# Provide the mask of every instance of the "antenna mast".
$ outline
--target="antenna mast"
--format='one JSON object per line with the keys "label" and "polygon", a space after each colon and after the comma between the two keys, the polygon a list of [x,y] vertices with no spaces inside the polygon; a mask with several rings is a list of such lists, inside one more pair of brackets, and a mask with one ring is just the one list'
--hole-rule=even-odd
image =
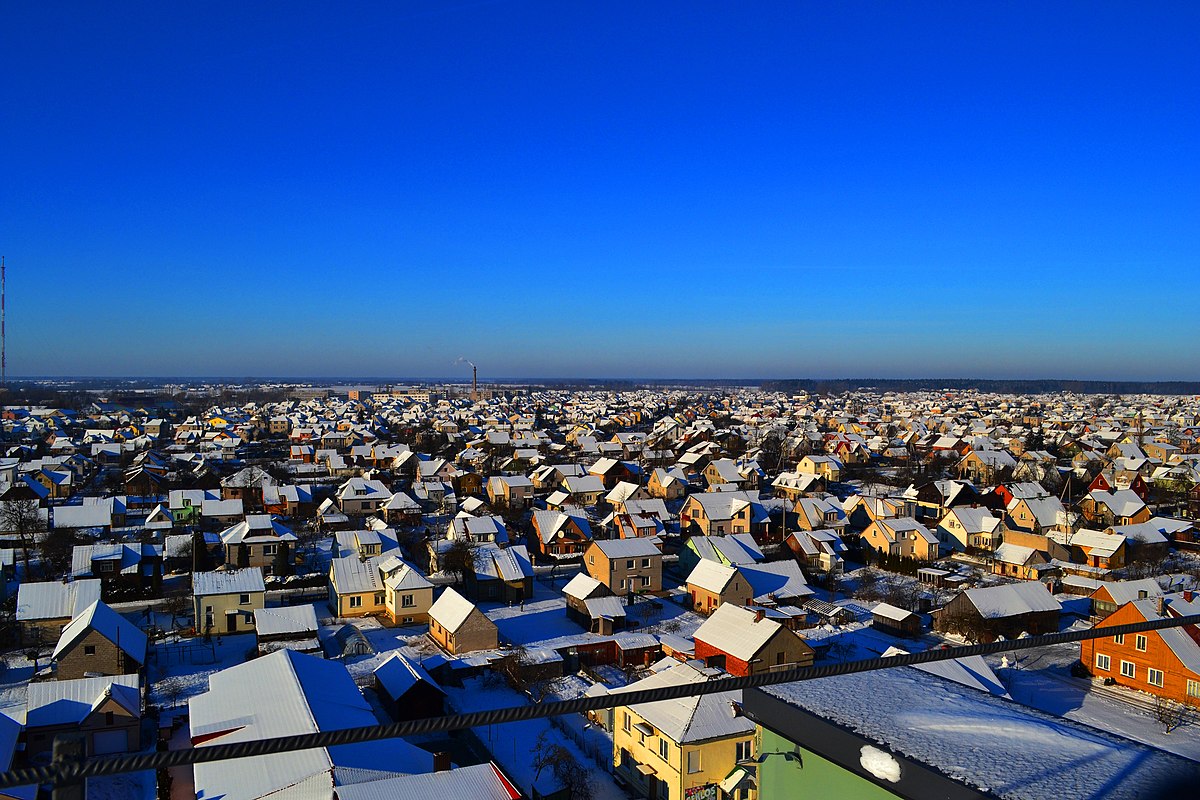
{"label": "antenna mast", "polygon": [[4,257],[0,255],[0,387],[7,388],[6,371],[6,350],[5,317],[6,271]]}

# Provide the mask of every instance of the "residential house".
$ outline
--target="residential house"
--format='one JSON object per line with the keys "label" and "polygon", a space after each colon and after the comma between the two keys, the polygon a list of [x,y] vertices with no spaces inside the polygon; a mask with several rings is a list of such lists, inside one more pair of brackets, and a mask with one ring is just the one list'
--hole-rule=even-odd
{"label": "residential house", "polygon": [[572,558],[582,555],[592,540],[591,526],[586,516],[577,513],[573,514],[550,510],[535,510],[532,521],[535,535],[530,539],[536,551],[545,558],[554,559]]}
{"label": "residential house", "polygon": [[594,540],[586,551],[584,557],[584,564],[587,574],[603,584],[615,595],[626,595],[636,593],[656,593],[662,591],[662,554],[653,543],[645,539]]}
{"label": "residential house", "polygon": [[32,643],[57,641],[64,627],[87,608],[101,599],[101,581],[96,578],[69,582],[50,581],[44,582],[24,582],[19,585],[17,595],[16,618],[24,642]]}
{"label": "residential house", "polygon": [[647,485],[647,490],[651,497],[667,500],[673,500],[681,498],[686,494],[688,487],[687,477],[680,468],[665,469],[660,467],[653,470]]}
{"label": "residential house", "polygon": [[841,475],[844,468],[842,462],[834,456],[810,454],[800,458],[796,468],[796,472],[817,475],[829,483],[835,483],[841,480]]}
{"label": "residential house", "polygon": [[283,565],[290,569],[292,548],[297,540],[296,536],[286,525],[269,515],[259,514],[248,516],[221,532],[220,536],[224,549],[226,565],[239,568],[257,567],[269,572],[276,571],[276,566]]}
{"label": "residential house", "polygon": [[1090,593],[1092,622],[1095,623],[1108,617],[1119,608],[1129,602],[1162,596],[1164,593],[1157,580],[1150,578],[1145,579],[1121,581],[1100,581],[1098,586]]}
{"label": "residential house", "polygon": [[139,674],[146,662],[148,643],[146,634],[103,602],[97,600],[76,617],[64,629],[52,654],[56,679],[64,680],[103,675]]}
{"label": "residential house", "polygon": [[154,597],[160,595],[163,571],[163,545],[150,543],[124,542],[98,542],[93,544],[75,545],[72,552],[71,576],[74,580],[93,578],[101,580],[103,595],[107,597],[119,592],[133,593],[140,596]]}
{"label": "residential house", "polygon": [[861,536],[864,546],[882,554],[926,561],[939,558],[939,538],[920,522],[910,517],[899,518],[880,519],[870,524],[863,532]]}
{"label": "residential house", "polygon": [[[1188,625],[1179,627],[1081,641],[1080,659],[1085,668],[1095,677],[1109,679],[1118,684],[1182,704],[1200,705],[1200,626]],[[1174,593],[1129,600],[1096,624],[1097,629],[1169,618],[1200,614],[1200,601],[1192,591]]]}
{"label": "residential house", "polygon": [[779,622],[767,618],[764,610],[751,610],[732,604],[721,604],[694,634],[696,658],[705,662],[707,666],[719,668],[737,677],[809,666],[813,663],[814,651],[800,636]]}
{"label": "residential house", "polygon": [[688,496],[680,512],[681,531],[686,535],[702,535],[706,536],[742,533],[750,533],[760,542],[765,540],[770,518],[766,507],[751,493],[736,491],[699,493]]}
{"label": "residential house", "polygon": [[532,481],[527,477],[520,475],[491,476],[487,482],[487,492],[489,501],[494,505],[503,505],[513,509],[524,509],[532,503],[534,495],[534,487]]}
{"label": "residential house", "polygon": [[728,565],[750,564],[764,561],[765,557],[760,546],[750,534],[730,534],[710,536],[694,536],[687,539],[678,554],[678,570],[686,576],[701,560],[709,560]]}
{"label": "residential house", "polygon": [[[193,747],[239,743],[376,725],[379,721],[343,663],[286,649],[210,674],[208,691],[188,700],[188,722]],[[351,784],[432,771],[434,756],[398,738],[338,746],[201,763],[193,766],[195,796],[228,800],[254,800],[292,796],[340,798]],[[401,793],[387,796],[418,796]]]}
{"label": "residential house", "polygon": [[1085,519],[1091,523],[1102,526],[1110,526],[1129,525],[1148,521],[1153,515],[1145,502],[1131,489],[1112,491],[1092,491],[1080,502],[1080,509]]}
{"label": "residential house", "polygon": [[265,607],[265,584],[262,571],[258,566],[242,569],[193,573],[192,580],[193,609],[196,631],[202,635],[244,633],[254,631],[254,611]]}
{"label": "residential house", "polygon": [[373,670],[374,687],[381,704],[392,720],[403,721],[434,718],[444,716],[446,693],[419,662],[399,652],[395,652]]}
{"label": "residential house", "polygon": [[[719,692],[695,697],[618,707],[612,713],[614,776],[636,796],[656,800],[689,800],[719,797],[721,783],[734,771],[737,764],[755,759],[755,723],[737,710],[741,692]],[[630,691],[674,685],[706,682],[720,674],[713,671],[678,662],[618,691]]]}
{"label": "residential house", "polygon": [[337,493],[338,503],[343,513],[354,518],[379,513],[382,507],[392,497],[392,492],[379,480],[360,477],[351,477],[339,487]]}
{"label": "residential house", "polygon": [[941,632],[970,630],[976,633],[979,640],[989,642],[1000,636],[1014,639],[1023,633],[1038,634],[1058,631],[1061,606],[1041,582],[1029,582],[968,589],[960,593],[941,609],[934,612],[934,628]]}
{"label": "residential house", "polygon": [[964,506],[960,505],[949,509],[938,523],[936,535],[942,546],[949,550],[981,549],[990,551],[1000,544],[1002,536],[1000,527],[1002,520],[994,516],[988,508],[976,505]]}
{"label": "residential house", "polygon": [[386,615],[393,624],[417,624],[425,622],[433,602],[433,584],[411,565],[401,559],[392,552],[374,555],[352,554],[332,559],[329,575],[329,605],[338,617],[350,617]]}
{"label": "residential house", "polygon": [[846,547],[841,537],[835,532],[828,530],[801,530],[789,533],[784,542],[800,562],[811,569],[834,574],[842,573],[844,565],[843,555],[846,551]]}
{"label": "residential house", "polygon": [[691,608],[699,613],[710,615],[721,605],[728,603],[741,606],[750,603],[753,596],[750,585],[740,576],[737,568],[706,559],[701,559],[691,571],[686,580],[687,592],[691,599]]}
{"label": "residential house", "polygon": [[25,728],[26,756],[31,759],[46,758],[50,753],[56,736],[63,734],[83,734],[85,756],[141,751],[142,703],[141,678],[136,673],[65,680],[35,682],[28,685],[25,704]]}
{"label": "residential house", "polygon": [[613,595],[604,584],[584,572],[579,572],[563,588],[567,617],[590,632],[605,635],[609,635],[626,628],[626,612],[622,599]]}
{"label": "residential house", "polygon": [[498,629],[476,606],[452,588],[448,586],[429,610],[429,637],[451,655],[481,650],[494,650],[499,646]]}

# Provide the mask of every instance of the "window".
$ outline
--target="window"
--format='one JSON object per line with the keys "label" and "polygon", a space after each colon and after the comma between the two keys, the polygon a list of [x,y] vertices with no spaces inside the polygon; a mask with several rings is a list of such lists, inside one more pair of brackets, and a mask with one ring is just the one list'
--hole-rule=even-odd
{"label": "window", "polygon": [[358,595],[354,595],[349,598],[349,608],[358,608],[362,606],[362,597]]}
{"label": "window", "polygon": [[1114,643],[1118,645],[1124,645],[1124,636],[1122,633],[1121,635],[1117,635],[1113,637]]}
{"label": "window", "polygon": [[1144,653],[1147,649],[1147,637],[1141,634],[1137,634],[1135,640],[1135,649]]}
{"label": "window", "polygon": [[1130,678],[1135,678],[1136,674],[1136,667],[1133,662],[1125,661],[1121,661],[1120,672],[1122,676]]}
{"label": "window", "polygon": [[278,546],[276,545],[263,545],[263,556],[271,556],[276,555]]}
{"label": "window", "polygon": [[594,565],[595,562],[594,555],[589,555],[588,558],[588,563]]}
{"label": "window", "polygon": [[383,605],[385,602],[385,593],[380,592],[375,594],[374,598],[374,602],[376,606]]}
{"label": "window", "polygon": [[631,720],[629,712],[623,712],[623,723],[622,727],[625,732],[629,732],[631,729]]}
{"label": "window", "polygon": [[1186,696],[1194,698],[1200,698],[1200,681],[1188,679],[1186,686]]}
{"label": "window", "polygon": [[105,711],[105,726],[111,726],[115,723],[114,712],[110,711]]}
{"label": "window", "polygon": [[635,560],[631,559],[626,561],[626,568],[629,569],[633,569],[635,566]]}
{"label": "window", "polygon": [[1096,654],[1096,668],[1099,670],[1109,671],[1111,666],[1110,656],[1103,654]]}
{"label": "window", "polygon": [[648,587],[651,583],[651,578],[648,576],[642,576],[640,580],[643,587]]}
{"label": "window", "polygon": [[250,594],[239,594],[239,605],[245,605],[250,603]]}
{"label": "window", "polygon": [[642,561],[642,568],[650,568],[651,564],[651,558],[643,558]]}
{"label": "window", "polygon": [[113,562],[105,560],[106,561],[99,561],[97,565],[99,573],[108,573],[113,571]]}
{"label": "window", "polygon": [[96,647],[93,645],[85,645],[84,650],[84,655],[95,655],[96,651]]}
{"label": "window", "polygon": [[665,738],[660,737],[658,750],[660,758],[661,758],[666,762],[669,758],[670,744]]}
{"label": "window", "polygon": [[410,608],[415,607],[415,599],[413,594],[407,594],[401,596],[401,608]]}
{"label": "window", "polygon": [[619,588],[623,591],[626,587],[626,581],[625,579],[621,579],[619,583]]}
{"label": "window", "polygon": [[1151,685],[1159,687],[1163,687],[1163,672],[1157,669],[1149,668],[1147,672],[1147,682]]}
{"label": "window", "polygon": [[752,758],[752,740],[741,741],[736,743],[736,748],[735,761],[738,762],[746,761]]}
{"label": "window", "polygon": [[701,751],[697,750],[692,750],[687,753],[687,772],[690,774],[700,772],[702,768],[701,763]]}

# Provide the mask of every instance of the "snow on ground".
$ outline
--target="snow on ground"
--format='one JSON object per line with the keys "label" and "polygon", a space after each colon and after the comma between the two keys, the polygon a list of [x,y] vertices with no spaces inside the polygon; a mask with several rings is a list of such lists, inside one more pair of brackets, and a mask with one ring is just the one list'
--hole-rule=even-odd
{"label": "snow on ground", "polygon": [[898,668],[769,687],[766,691],[851,729],[899,753],[934,766],[953,777],[1006,798],[1059,797],[1068,786],[1072,798],[1129,798],[1155,796],[1150,787],[1196,773],[1192,762],[939,679],[911,668]]}
{"label": "snow on ground", "polygon": [[[994,656],[987,659],[1007,686],[1013,699],[1020,703],[1200,762],[1200,726],[1194,721],[1167,734],[1145,706],[1134,705],[1140,701],[1147,704],[1146,695],[1116,687],[1104,691],[1094,690],[1090,680],[1070,676],[1070,666],[1079,656],[1079,644],[1067,644],[1021,651],[1007,655],[1009,667],[1001,667],[1001,656]],[[1123,695],[1128,696],[1132,703],[1118,698]]]}
{"label": "snow on ground", "polygon": [[[34,673],[33,662],[26,658],[22,653],[12,652],[3,655],[3,670],[0,674],[0,711],[20,722],[24,722],[28,684]],[[50,661],[48,657],[39,661],[39,668]]]}
{"label": "snow on ground", "polygon": [[[483,744],[491,750],[495,759],[514,780],[527,790],[533,785],[534,773],[530,749],[544,731],[551,742],[563,745],[592,776],[596,800],[627,800],[628,795],[617,787],[609,774],[583,753],[571,738],[566,737],[545,718],[488,726],[474,731]],[[464,682],[464,688],[449,688],[450,704],[457,712],[469,712],[504,708],[527,704],[528,698],[508,687],[502,681],[473,678]]]}
{"label": "snow on ground", "polygon": [[255,648],[255,634],[237,634],[211,638],[211,643],[205,643],[202,637],[186,638],[155,643],[152,647],[148,673],[150,688],[148,701],[165,709],[185,707],[187,699],[207,691],[209,676],[224,669],[245,662]]}
{"label": "snow on ground", "polygon": [[156,775],[153,770],[92,778],[87,779],[86,796],[89,800],[155,800],[157,793]]}

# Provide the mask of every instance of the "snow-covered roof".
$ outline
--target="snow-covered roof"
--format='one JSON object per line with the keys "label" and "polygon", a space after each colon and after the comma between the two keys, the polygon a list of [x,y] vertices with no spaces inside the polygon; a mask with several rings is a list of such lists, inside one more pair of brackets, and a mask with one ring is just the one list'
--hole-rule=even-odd
{"label": "snow-covered roof", "polygon": [[146,634],[103,602],[97,600],[71,621],[64,629],[51,656],[57,660],[60,654],[91,631],[96,631],[113,643],[140,664],[145,662],[148,642]]}
{"label": "snow-covered roof", "polygon": [[[27,728],[62,725],[76,723],[84,719],[98,703],[110,692],[115,696],[119,693],[128,702],[127,692],[139,693],[141,676],[134,674],[93,677],[70,680],[33,682],[27,686],[25,724]],[[137,711],[140,705],[134,704],[133,710]],[[122,687],[113,693],[112,687]],[[122,706],[128,707],[123,701]]]}
{"label": "snow-covered roof", "polygon": [[737,571],[735,567],[729,566],[707,559],[701,559],[687,577],[686,582],[689,586],[693,585],[710,592],[720,594],[736,575]]}
{"label": "snow-covered roof", "polygon": [[374,670],[374,677],[388,692],[392,698],[399,698],[421,680],[441,692],[441,688],[437,683],[421,665],[398,652],[395,652]]}
{"label": "snow-covered roof", "polygon": [[772,602],[772,598],[781,599],[792,599],[812,596],[816,593],[807,583],[804,575],[798,563],[790,560],[757,564],[747,564],[739,565],[738,570],[741,575],[750,585],[753,601],[760,604]]}
{"label": "snow-covered roof", "polygon": [[[189,700],[190,730],[193,745],[225,744],[378,724],[376,716],[342,663],[281,649],[269,655],[222,670],[209,677],[209,691]],[[194,767],[196,794],[203,797],[220,797],[224,800],[255,800],[287,789],[289,798],[330,798],[335,785],[359,781],[367,770],[382,778],[387,773],[429,772],[432,767],[432,755],[398,738],[380,741],[199,764]]]}
{"label": "snow-covered roof", "polygon": [[764,616],[758,620],[756,612],[730,603],[722,603],[713,613],[695,632],[693,638],[698,642],[702,641],[742,661],[749,662],[782,627],[780,623]]}
{"label": "snow-covered roof", "polygon": [[597,540],[593,542],[593,546],[597,548],[609,559],[650,557],[661,556],[661,551],[650,541],[643,538],[629,538],[631,539]]}
{"label": "snow-covered roof", "polygon": [[56,581],[23,583],[18,588],[16,617],[18,621],[30,621],[72,618],[93,603],[99,601],[101,596],[101,581],[97,579],[86,579],[65,583]]}
{"label": "snow-covered roof", "polygon": [[315,633],[319,628],[315,608],[310,604],[290,606],[272,608],[258,608],[253,610],[256,634],[261,637],[268,636],[298,635]]}
{"label": "snow-covered roof", "polygon": [[1061,605],[1041,582],[1029,581],[1021,583],[965,589],[966,596],[984,618],[1003,618],[1038,612],[1061,611]]}
{"label": "snow-covered roof", "polygon": [[203,596],[240,593],[265,592],[265,584],[261,568],[251,567],[236,570],[201,572],[193,573],[193,596]]}
{"label": "snow-covered roof", "polygon": [[437,772],[407,775],[337,786],[337,800],[395,800],[399,798],[469,798],[473,800],[518,800],[522,795],[509,778],[492,762]]}
{"label": "snow-covered roof", "polygon": [[578,572],[562,589],[563,594],[576,599],[582,600],[590,596],[596,589],[602,585],[599,581],[593,578],[585,572]]}
{"label": "snow-covered roof", "polygon": [[435,620],[445,628],[452,632],[456,631],[465,621],[475,608],[474,604],[461,595],[452,587],[447,587],[431,607],[429,613],[430,618]]}

